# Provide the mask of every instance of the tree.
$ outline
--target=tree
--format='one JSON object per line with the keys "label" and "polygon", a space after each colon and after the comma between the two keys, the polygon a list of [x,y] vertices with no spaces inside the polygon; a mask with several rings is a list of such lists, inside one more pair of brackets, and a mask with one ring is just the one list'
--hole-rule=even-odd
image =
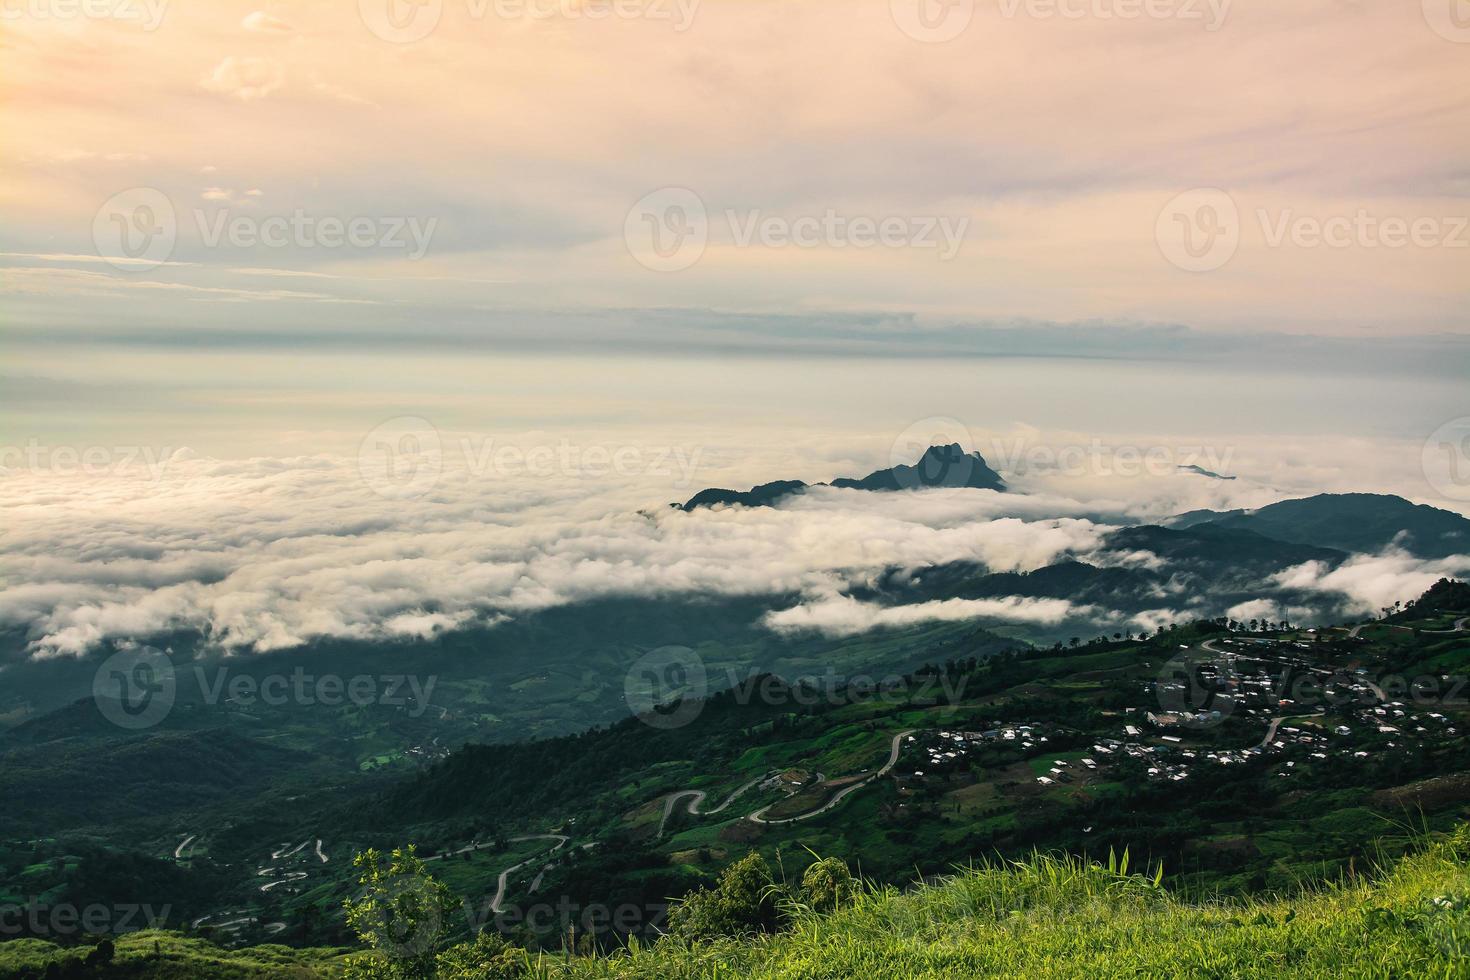
{"label": "tree", "polygon": [[834,856],[817,861],[807,868],[802,877],[802,888],[806,902],[815,912],[830,912],[848,900],[855,890],[853,878],[845,863]]}
{"label": "tree", "polygon": [[432,980],[436,975],[436,951],[448,929],[448,918],[454,907],[454,897],[446,887],[428,875],[412,844],[406,849],[395,849],[387,860],[375,848],[362,852],[354,860],[354,866],[360,870],[358,896],[344,902],[347,922],[371,952],[350,957],[344,975],[347,980]]}
{"label": "tree", "polygon": [[526,974],[528,959],[526,952],[513,946],[487,929],[479,932],[473,940],[452,946],[438,955],[435,962],[438,980],[516,980]]}
{"label": "tree", "polygon": [[107,967],[111,965],[115,956],[115,946],[112,940],[104,937],[98,944],[85,958],[86,965],[100,971],[105,971]]}
{"label": "tree", "polygon": [[774,929],[776,918],[773,880],[769,865],[759,852],[753,852],[723,870],[716,889],[699,889],[671,908],[669,918],[670,931],[687,939],[706,939],[718,936],[736,936]]}

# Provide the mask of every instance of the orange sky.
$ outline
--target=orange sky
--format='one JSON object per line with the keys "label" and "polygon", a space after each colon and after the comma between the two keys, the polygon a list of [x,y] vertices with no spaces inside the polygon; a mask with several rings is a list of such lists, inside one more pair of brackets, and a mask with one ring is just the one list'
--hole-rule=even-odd
{"label": "orange sky", "polygon": [[[1378,335],[1466,332],[1470,290],[1470,175],[1470,36],[1434,4],[1300,0],[978,0],[832,0],[607,0],[601,4],[529,0],[377,0],[268,4],[189,0],[4,0],[0,289],[10,294],[5,324],[22,329],[135,315],[182,323],[207,306],[212,319],[266,324],[284,307],[297,319],[340,318],[350,305],[454,319],[488,310],[689,308],[769,315],[864,311],[953,319],[1122,320],[1232,330]],[[840,239],[802,248],[736,240],[744,222],[772,217],[785,224],[833,213],[846,220],[951,220],[965,232],[953,257],[922,247],[851,247]],[[297,215],[434,227],[420,258],[387,248],[207,241],[214,222]],[[652,272],[624,238],[635,203],[668,186],[692,190],[707,212],[707,244],[687,269]],[[177,230],[165,264],[127,267],[97,261],[99,212],[116,193],[137,187],[164,195]],[[1220,267],[1189,272],[1172,258],[1170,201],[1193,188],[1225,190],[1239,243]],[[1383,221],[1421,224],[1419,243],[1384,243]],[[1314,244],[1313,226],[1354,222],[1343,245]]]}

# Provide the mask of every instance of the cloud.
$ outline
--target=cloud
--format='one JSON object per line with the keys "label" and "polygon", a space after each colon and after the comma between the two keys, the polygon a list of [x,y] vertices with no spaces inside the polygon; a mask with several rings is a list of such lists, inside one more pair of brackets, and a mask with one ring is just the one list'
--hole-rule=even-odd
{"label": "cloud", "polygon": [[[298,645],[319,637],[422,636],[590,598],[621,596],[829,594],[851,584],[873,581],[887,569],[970,561],[998,570],[1029,570],[1100,548],[1109,528],[1083,518],[1034,518],[1045,502],[961,490],[898,495],[818,490],[786,508],[685,512],[647,506],[667,493],[573,473],[540,477],[448,471],[432,493],[413,501],[384,500],[365,482],[353,459],[329,457],[219,461],[179,452],[157,461],[152,472],[61,477],[18,469],[6,475],[7,525],[19,529],[0,545],[0,578],[16,584],[0,590],[0,623],[26,628],[36,655],[79,654],[110,638],[137,637],[179,628],[199,628],[225,647],[265,651]],[[874,614],[881,621],[991,614],[999,618],[1048,622],[1065,613],[1065,604],[999,601]]]}
{"label": "cloud", "polygon": [[949,599],[897,606],[885,606],[859,601],[847,596],[833,595],[819,600],[767,614],[763,620],[770,628],[783,632],[811,630],[834,636],[846,636],[881,627],[903,627],[929,621],[984,620],[1033,623],[1055,626],[1069,618],[1095,615],[1096,610],[1088,606],[1078,607],[1063,599],[1041,599],[1013,596],[994,599]]}
{"label": "cloud", "polygon": [[[633,439],[580,444],[538,433],[483,440],[446,431],[439,434],[443,453],[416,461],[444,466],[437,482],[409,500],[382,496],[378,472],[350,455],[310,455],[225,460],[146,446],[138,461],[89,472],[29,466],[22,450],[6,448],[0,478],[0,626],[24,630],[31,656],[79,655],[105,642],[188,628],[231,650],[268,652],[331,637],[365,640],[429,636],[590,599],[617,597],[788,596],[764,622],[775,630],[812,629],[835,634],[925,621],[969,619],[1030,624],[1044,630],[1078,618],[1099,629],[1148,628],[1222,613],[1192,579],[1152,553],[1111,551],[1112,532],[1193,494],[1257,496],[1265,491],[1247,478],[1226,485],[1177,474],[1112,484],[1101,502],[1076,499],[1038,479],[1023,494],[953,489],[885,494],[817,487],[774,508],[679,511],[665,505],[706,485],[741,486],[780,475],[820,480],[890,462],[884,455],[816,439],[735,452],[716,439],[663,448]],[[851,598],[854,590],[895,581],[887,573],[965,562],[996,572],[1027,572],[1068,560],[1137,568],[1159,578],[1148,610],[1127,615],[1074,600],[1009,596],[884,606]],[[1470,558],[1430,563],[1392,554],[1354,558],[1336,570],[1308,562],[1265,582],[1238,582],[1241,591],[1259,589],[1256,601],[1229,610],[1234,618],[1272,617],[1310,620],[1310,595],[1366,611],[1417,595],[1438,577],[1470,569]]]}
{"label": "cloud", "polygon": [[1257,599],[1237,604],[1226,611],[1226,615],[1232,619],[1243,622],[1266,619],[1274,622],[1279,620],[1283,615],[1281,607],[1277,602],[1267,599]]}
{"label": "cloud", "polygon": [[1319,561],[1308,562],[1286,570],[1273,577],[1273,583],[1281,588],[1345,597],[1355,613],[1367,615],[1376,614],[1400,601],[1416,598],[1441,578],[1463,577],[1470,569],[1470,556],[1461,555],[1437,560],[1425,560],[1391,549],[1381,554],[1355,556],[1332,570]]}
{"label": "cloud", "polygon": [[207,91],[228,96],[246,102],[264,98],[279,90],[284,85],[286,73],[284,65],[273,59],[254,56],[231,56],[226,57],[199,81],[201,86]]}
{"label": "cloud", "polygon": [[290,24],[274,16],[263,11],[254,11],[244,17],[241,23],[242,28],[251,33],[284,34],[292,33],[293,29]]}

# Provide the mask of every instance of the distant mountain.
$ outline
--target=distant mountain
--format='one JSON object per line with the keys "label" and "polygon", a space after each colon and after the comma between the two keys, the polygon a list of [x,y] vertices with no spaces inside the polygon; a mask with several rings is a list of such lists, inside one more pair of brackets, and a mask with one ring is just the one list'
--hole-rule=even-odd
{"label": "distant mountain", "polygon": [[772,506],[779,500],[805,490],[808,485],[800,481],[777,481],[753,487],[750,491],[735,491],[726,489],[712,488],[701,491],[680,507],[686,511],[719,505],[738,505],[750,507]]}
{"label": "distant mountain", "polygon": [[1354,493],[1350,494],[1324,494],[1276,503],[1253,511],[1239,510],[1226,512],[1198,511],[1181,514],[1168,523],[1177,529],[1213,528],[1250,531],[1282,541],[1352,552],[1377,552],[1394,543],[1421,558],[1442,558],[1450,555],[1470,553],[1470,521],[1459,514],[1424,505],[1417,505],[1394,495]]}
{"label": "distant mountain", "polygon": [[[978,452],[966,453],[959,444],[929,447],[914,465],[903,464],[873,472],[861,479],[839,478],[823,485],[874,492],[885,492],[936,487],[985,489],[1003,492],[1006,488],[1003,481]],[[757,486],[748,491],[714,488],[703,490],[684,503],[672,505],[685,511],[720,505],[738,505],[751,507],[770,506],[811,486],[801,481],[777,481]]]}
{"label": "distant mountain", "polygon": [[[1092,606],[1127,615],[1207,598],[1208,602],[1195,607],[1214,614],[1238,603],[1263,598],[1330,609],[1331,601],[1319,596],[1305,596],[1269,583],[1273,575],[1314,560],[1332,569],[1348,558],[1347,552],[1271,539],[1253,532],[1207,526],[1182,531],[1149,525],[1117,529],[1108,536],[1105,549],[1087,562],[1069,558],[1029,572],[994,572],[975,562],[953,562],[919,569],[897,568],[875,578],[872,583],[849,590],[855,598],[887,604],[905,604],[934,600],[1018,597],[1065,599],[1077,606]],[[1053,635],[1048,627],[1031,634],[1040,642]]]}
{"label": "distant mountain", "polygon": [[1179,467],[1180,471],[1191,473],[1218,480],[1227,481],[1234,481],[1236,477],[1223,475],[1196,465],[1184,465]]}
{"label": "distant mountain", "polygon": [[835,487],[873,491],[895,491],[919,488],[940,487],[985,489],[1003,492],[1006,488],[1001,478],[986,462],[978,452],[966,453],[958,443],[945,446],[931,446],[914,465],[900,465],[872,473],[860,480],[836,479],[830,484]]}

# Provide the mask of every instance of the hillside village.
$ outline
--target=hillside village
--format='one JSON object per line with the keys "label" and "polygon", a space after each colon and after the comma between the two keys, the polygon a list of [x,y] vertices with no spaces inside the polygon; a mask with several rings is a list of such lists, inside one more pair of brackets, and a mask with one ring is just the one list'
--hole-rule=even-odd
{"label": "hillside village", "polygon": [[[1069,747],[1090,734],[1043,721],[1001,722],[982,730],[919,732],[905,738],[903,763],[893,777],[905,790],[995,762],[997,749],[1032,760],[1038,787],[1085,785],[1114,776],[1126,760],[1136,760],[1149,780],[1180,783],[1205,767],[1263,764],[1279,778],[1290,778],[1313,766],[1337,760],[1352,763],[1439,745],[1459,736],[1466,722],[1451,716],[1470,708],[1461,678],[1447,673],[1404,679],[1375,677],[1368,667],[1356,665],[1350,649],[1369,644],[1360,627],[1335,634],[1309,630],[1272,637],[1231,634],[1194,647],[1182,644],[1180,657],[1166,665],[1159,677],[1133,687],[1136,703],[1123,708],[1110,732],[1087,743],[1083,750],[1052,753],[1059,742]],[[1224,747],[1213,736],[1232,718],[1237,732],[1260,733],[1255,744]],[[1347,645],[1350,654],[1344,659],[1338,648]]]}

